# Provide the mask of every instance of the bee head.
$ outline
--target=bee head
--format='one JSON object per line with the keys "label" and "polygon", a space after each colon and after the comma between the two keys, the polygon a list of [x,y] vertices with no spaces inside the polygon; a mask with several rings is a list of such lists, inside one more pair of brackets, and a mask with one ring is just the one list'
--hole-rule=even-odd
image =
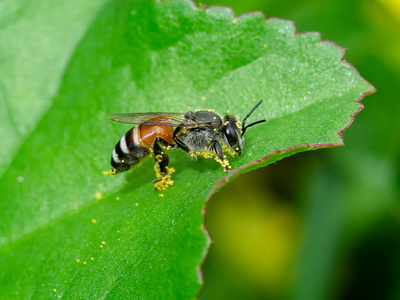
{"label": "bee head", "polygon": [[235,154],[241,155],[243,147],[243,136],[247,128],[266,121],[265,119],[254,122],[246,126],[246,121],[254,111],[261,104],[263,100],[260,100],[251,110],[243,120],[241,127],[240,124],[234,117],[229,115],[225,116],[224,121],[224,125],[223,130],[224,136],[226,139],[227,143],[225,143]]}
{"label": "bee head", "polygon": [[227,142],[228,143],[224,143],[230,148],[230,150],[239,155],[241,155],[242,150],[243,146],[243,139],[240,128],[240,124],[238,122],[233,116],[228,115],[224,117],[224,121],[223,134]]}

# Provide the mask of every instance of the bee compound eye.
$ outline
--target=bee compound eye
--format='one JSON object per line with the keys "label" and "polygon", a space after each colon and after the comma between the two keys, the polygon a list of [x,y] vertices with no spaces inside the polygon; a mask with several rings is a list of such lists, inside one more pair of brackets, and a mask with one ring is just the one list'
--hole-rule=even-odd
{"label": "bee compound eye", "polygon": [[230,125],[228,125],[225,130],[225,134],[230,145],[233,147],[238,143],[238,138],[239,138],[237,133],[235,129]]}

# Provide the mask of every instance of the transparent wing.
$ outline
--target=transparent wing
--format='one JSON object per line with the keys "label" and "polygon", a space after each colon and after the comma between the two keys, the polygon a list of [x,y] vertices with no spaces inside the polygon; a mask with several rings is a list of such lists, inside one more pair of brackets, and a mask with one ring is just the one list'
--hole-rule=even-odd
{"label": "transparent wing", "polygon": [[186,124],[191,122],[184,118],[184,113],[155,112],[154,112],[147,113],[132,113],[116,114],[108,116],[111,120],[122,123],[135,124],[161,125],[172,126],[177,126],[181,124]]}

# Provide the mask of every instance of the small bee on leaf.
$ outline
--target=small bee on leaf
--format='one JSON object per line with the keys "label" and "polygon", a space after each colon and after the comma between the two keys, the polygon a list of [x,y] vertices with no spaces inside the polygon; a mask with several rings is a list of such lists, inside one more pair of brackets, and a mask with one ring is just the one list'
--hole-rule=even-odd
{"label": "small bee on leaf", "polygon": [[241,155],[244,142],[243,136],[247,128],[266,121],[265,119],[245,125],[246,121],[254,111],[262,103],[262,99],[254,106],[241,123],[232,115],[221,116],[210,110],[206,111],[191,111],[184,113],[170,113],[166,112],[117,114],[109,116],[111,120],[122,123],[137,124],[126,133],[115,146],[111,159],[111,170],[103,173],[113,175],[128,170],[148,156],[153,155],[156,163],[155,168],[157,179],[152,185],[158,190],[164,190],[173,183],[170,176],[175,170],[169,166],[169,159],[167,151],[174,148],[181,148],[192,157],[202,156],[206,158],[214,157],[219,162],[226,172],[230,171],[231,167],[223,152],[225,151],[232,155]]}

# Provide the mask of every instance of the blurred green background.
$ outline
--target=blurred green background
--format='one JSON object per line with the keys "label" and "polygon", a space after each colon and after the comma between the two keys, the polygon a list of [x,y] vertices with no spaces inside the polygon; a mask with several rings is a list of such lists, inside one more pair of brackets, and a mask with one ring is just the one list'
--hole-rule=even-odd
{"label": "blurred green background", "polygon": [[346,49],[345,60],[353,64],[363,77],[377,88],[377,93],[366,97],[363,102],[366,108],[357,115],[353,124],[344,134],[345,147],[334,148],[299,154],[279,162],[275,165],[244,174],[212,197],[207,210],[207,226],[213,241],[208,257],[203,268],[204,288],[199,299],[400,299],[400,166],[400,0],[307,0],[303,1],[253,0],[211,0],[202,2],[206,5],[231,6],[237,15],[254,11],[261,11],[269,18],[273,17],[293,20],[298,32],[319,31],[323,40],[331,40]]}

